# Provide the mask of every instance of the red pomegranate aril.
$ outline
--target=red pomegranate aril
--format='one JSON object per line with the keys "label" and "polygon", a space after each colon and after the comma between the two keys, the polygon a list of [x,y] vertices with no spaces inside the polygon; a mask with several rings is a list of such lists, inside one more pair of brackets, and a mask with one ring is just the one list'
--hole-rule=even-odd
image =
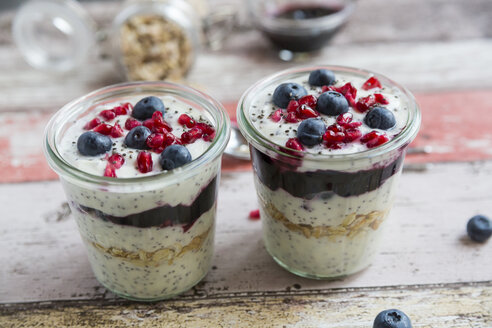
{"label": "red pomegranate aril", "polygon": [[379,80],[373,76],[374,77],[370,77],[367,81],[366,80],[362,86],[362,89],[365,90],[369,90],[375,88],[381,88],[382,86]]}
{"label": "red pomegranate aril", "polygon": [[361,131],[357,129],[348,129],[350,130],[346,130],[344,134],[345,134],[344,142],[352,142],[360,138],[362,135]]}
{"label": "red pomegranate aril", "polygon": [[117,177],[115,171],[115,166],[109,163],[106,166],[104,173],[105,178],[106,177],[110,177],[115,178]]}
{"label": "red pomegranate aril", "polygon": [[90,130],[94,128],[100,124],[101,124],[101,120],[97,117],[93,119],[85,124],[84,127],[85,130]]}
{"label": "red pomegranate aril", "polygon": [[343,127],[338,124],[333,124],[329,126],[328,126],[327,130],[328,130],[335,132],[343,132]]}
{"label": "red pomegranate aril", "polygon": [[171,133],[165,133],[164,136],[164,145],[167,146],[175,144],[177,144],[181,145],[181,141],[176,136]]}
{"label": "red pomegranate aril", "polygon": [[342,142],[345,138],[345,134],[342,132],[336,132],[329,130],[327,130],[323,136],[323,140],[328,143],[333,143]]}
{"label": "red pomegranate aril", "polygon": [[142,125],[143,124],[139,121],[133,118],[128,118],[125,123],[125,129],[130,130],[134,128],[135,127]]}
{"label": "red pomegranate aril", "polygon": [[154,121],[153,127],[152,131],[155,132],[160,133],[164,133],[172,131],[172,127],[169,125],[164,121]]}
{"label": "red pomegranate aril", "polygon": [[333,149],[341,149],[343,145],[344,144],[339,142],[335,142],[333,143],[327,143],[325,144],[326,148]]}
{"label": "red pomegranate aril", "polygon": [[380,135],[375,138],[372,139],[367,142],[366,145],[369,148],[373,148],[381,145],[387,142],[389,139],[386,135],[382,134],[384,135]]}
{"label": "red pomegranate aril", "polygon": [[159,133],[154,133],[147,137],[146,143],[148,147],[152,149],[152,150],[157,149],[163,146],[165,139],[164,135]]}
{"label": "red pomegranate aril", "polygon": [[113,111],[117,116],[122,115],[126,115],[128,111],[127,112],[127,108],[121,105],[122,106],[117,106],[112,109]]}
{"label": "red pomegranate aril", "polygon": [[282,118],[283,111],[281,110],[283,109],[278,109],[273,113],[271,114],[270,119],[275,122],[279,122]]}
{"label": "red pomegranate aril", "polygon": [[157,120],[163,121],[163,115],[161,111],[156,111],[152,114],[152,118],[150,119]]}
{"label": "red pomegranate aril", "polygon": [[116,117],[116,113],[111,109],[107,110],[104,110],[99,113],[100,116],[104,118],[104,119],[109,121],[114,119]]}
{"label": "red pomegranate aril", "polygon": [[110,135],[113,127],[110,125],[105,123],[101,123],[92,130],[95,132],[96,132],[100,133],[104,135]]}
{"label": "red pomegranate aril", "polygon": [[116,138],[122,137],[124,134],[124,132],[120,125],[117,123],[115,123],[113,127],[111,129],[110,133],[111,137]]}
{"label": "red pomegranate aril", "polygon": [[367,111],[370,107],[376,104],[376,100],[374,96],[372,95],[368,95],[370,96],[363,97],[358,100],[356,104],[355,108],[358,112],[363,113]]}
{"label": "red pomegranate aril", "polygon": [[319,116],[318,112],[314,110],[310,107],[306,105],[301,105],[298,109],[297,116],[298,118],[303,119],[318,117]]}
{"label": "red pomegranate aril", "polygon": [[368,133],[361,137],[361,142],[365,143],[379,136],[380,134],[376,131],[372,131]]}
{"label": "red pomegranate aril", "polygon": [[212,140],[214,139],[216,134],[215,131],[211,134],[208,134],[203,136],[203,139],[208,142],[214,141]]}
{"label": "red pomegranate aril", "polygon": [[196,127],[194,127],[188,131],[183,133],[181,137],[181,141],[185,144],[190,144],[202,137],[203,133],[203,132],[200,128]]}
{"label": "red pomegranate aril", "polygon": [[322,86],[322,92],[332,91],[336,91],[338,92],[336,87],[332,85],[330,86]]}
{"label": "red pomegranate aril", "polygon": [[138,154],[137,159],[137,166],[138,170],[142,173],[147,173],[151,171],[152,171],[153,165],[152,157],[151,153],[143,151]]}
{"label": "red pomegranate aril", "polygon": [[124,157],[117,153],[113,153],[108,159],[108,163],[114,167],[116,169],[117,169],[121,168],[125,161]]}
{"label": "red pomegranate aril", "polygon": [[289,138],[286,143],[286,147],[297,151],[303,151],[304,149],[304,148],[300,142],[297,138]]}
{"label": "red pomegranate aril", "polygon": [[296,112],[298,107],[300,106],[299,102],[295,100],[291,100],[288,105],[286,109],[287,113]]}
{"label": "red pomegranate aril", "polygon": [[189,128],[192,128],[196,124],[195,120],[193,120],[190,116],[186,114],[182,114],[178,119],[178,123],[181,125],[183,125]]}
{"label": "red pomegranate aril", "polygon": [[311,95],[307,95],[299,99],[298,103],[302,106],[303,105],[307,105],[307,106],[312,108],[316,108],[317,100],[317,99],[315,96]]}
{"label": "red pomegranate aril", "polygon": [[376,93],[375,95],[374,93],[375,101],[380,104],[385,105],[389,104],[389,102],[382,94]]}
{"label": "red pomegranate aril", "polygon": [[215,129],[210,125],[202,122],[196,124],[196,127],[202,131],[203,133],[203,135],[207,135],[215,133]]}
{"label": "red pomegranate aril", "polygon": [[284,118],[286,122],[291,123],[296,123],[300,120],[297,117],[296,112],[290,112],[284,117],[286,118]]}
{"label": "red pomegranate aril", "polygon": [[250,211],[249,216],[249,218],[253,220],[257,220],[260,219],[260,213],[259,209],[255,209],[255,210]]}
{"label": "red pomegranate aril", "polygon": [[347,124],[352,121],[353,117],[353,115],[349,112],[345,112],[347,113],[341,114],[336,118],[336,122],[341,125],[343,125]]}
{"label": "red pomegranate aril", "polygon": [[347,129],[354,129],[359,127],[362,126],[362,122],[356,121],[357,122],[352,122],[344,124],[344,128]]}

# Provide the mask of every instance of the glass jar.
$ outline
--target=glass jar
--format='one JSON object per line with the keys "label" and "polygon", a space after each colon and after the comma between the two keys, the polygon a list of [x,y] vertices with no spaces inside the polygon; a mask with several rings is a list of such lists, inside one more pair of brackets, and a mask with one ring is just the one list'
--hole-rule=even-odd
{"label": "glass jar", "polygon": [[[420,111],[412,95],[407,90],[384,76],[363,70],[336,66],[296,67],[268,77],[255,84],[244,93],[238,105],[237,114],[239,128],[250,144],[256,190],[259,202],[263,228],[263,239],[268,252],[285,269],[301,276],[317,279],[331,279],[356,273],[369,265],[377,252],[388,214],[392,205],[407,146],[416,137],[421,121]],[[377,147],[350,153],[307,153],[274,143],[271,139],[277,131],[268,129],[268,134],[263,133],[254,125],[254,120],[270,120],[268,110],[277,110],[271,100],[274,88],[284,82],[306,83],[310,72],[319,69],[327,69],[333,71],[336,77],[350,81],[355,78],[363,82],[374,75],[384,86],[398,93],[398,109],[407,115],[401,121],[402,129],[393,139]],[[260,117],[251,115],[256,105],[264,109]],[[290,133],[289,125],[283,124],[280,133]]]}
{"label": "glass jar", "polygon": [[[214,243],[217,192],[220,178],[221,156],[229,138],[230,122],[225,110],[217,101],[194,89],[176,84],[161,82],[136,82],[110,86],[93,92],[66,105],[53,116],[46,128],[44,150],[49,164],[59,176],[71,209],[87,251],[92,270],[100,283],[117,295],[134,300],[149,301],[170,298],[191,288],[205,276],[211,265]],[[87,117],[106,104],[133,102],[150,94],[157,97],[172,96],[175,100],[197,109],[215,127],[216,136],[203,154],[180,168],[159,173],[155,175],[130,178],[111,178],[90,174],[75,167],[62,156],[61,142],[69,127],[82,118]]]}
{"label": "glass jar", "polygon": [[68,72],[87,64],[88,57],[99,41],[109,42],[112,58],[121,76],[128,80],[179,80],[185,77],[194,62],[200,43],[201,21],[194,9],[184,0],[134,0],[126,1],[116,16],[109,32],[97,30],[95,23],[82,6],[74,0],[40,0],[28,2],[19,9],[13,24],[13,38],[25,59],[32,67],[49,71]]}

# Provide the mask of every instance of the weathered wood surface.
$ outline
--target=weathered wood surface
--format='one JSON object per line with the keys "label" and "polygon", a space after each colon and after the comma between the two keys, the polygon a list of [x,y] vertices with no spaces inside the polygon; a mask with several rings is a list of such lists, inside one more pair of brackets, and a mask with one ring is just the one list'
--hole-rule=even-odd
{"label": "weathered wood surface", "polygon": [[150,304],[133,303],[124,301],[114,303],[105,301],[83,302],[49,302],[45,304],[0,306],[0,327],[90,327],[109,328],[126,326],[131,327],[166,327],[170,328],[219,327],[281,327],[364,328],[371,327],[375,316],[383,309],[397,307],[409,315],[415,328],[461,328],[492,327],[492,283],[486,284],[460,284],[448,286],[419,286],[405,289],[397,288],[375,288],[345,289],[292,294],[280,293],[265,293],[243,296],[232,295],[225,297],[188,300],[180,300]]}
{"label": "weathered wood surface", "polygon": [[[185,295],[192,297],[219,297],[224,294],[295,290],[294,284],[300,286],[301,291],[325,290],[334,288],[388,286],[484,281],[492,281],[492,242],[477,245],[466,237],[466,223],[468,218],[477,213],[492,213],[491,185],[483,182],[492,180],[492,162],[470,164],[437,164],[424,173],[409,172],[402,175],[397,201],[391,215],[381,251],[370,268],[349,278],[331,282],[310,280],[297,277],[280,268],[265,251],[261,238],[261,222],[248,220],[249,211],[258,207],[251,172],[224,173],[220,186],[216,246],[213,269],[199,285]],[[115,298],[98,284],[92,273],[74,221],[65,214],[67,210],[62,189],[58,182],[44,182],[7,185],[0,185],[0,194],[9,196],[1,199],[0,207],[4,210],[3,224],[0,230],[0,275],[3,282],[0,286],[0,303],[77,299]]]}

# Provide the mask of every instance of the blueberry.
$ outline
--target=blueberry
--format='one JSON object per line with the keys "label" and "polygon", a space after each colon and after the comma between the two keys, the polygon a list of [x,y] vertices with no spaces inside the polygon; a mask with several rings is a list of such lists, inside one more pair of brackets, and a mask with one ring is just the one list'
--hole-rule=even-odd
{"label": "blueberry", "polygon": [[80,153],[85,156],[94,156],[106,153],[107,151],[111,150],[112,142],[110,137],[93,131],[88,131],[80,135],[77,141],[77,147]]}
{"label": "blueberry", "polygon": [[385,130],[389,129],[396,125],[396,120],[393,113],[387,109],[383,107],[374,107],[367,113],[364,119],[364,123],[370,127]]}
{"label": "blueberry", "polygon": [[317,110],[322,113],[331,116],[337,116],[344,113],[348,112],[349,108],[349,104],[344,95],[338,92],[334,91],[328,91],[321,94],[318,99],[317,104]]}
{"label": "blueberry", "polygon": [[325,69],[316,69],[318,70],[311,71],[308,81],[309,84],[314,86],[318,86],[333,85],[335,81],[335,76],[333,72],[329,70]]}
{"label": "blueberry", "polygon": [[297,130],[297,136],[300,142],[304,145],[308,146],[312,146],[316,145],[320,143],[322,139],[322,137],[326,130],[326,125],[322,120],[314,118],[310,118],[301,122]]}
{"label": "blueberry", "polygon": [[163,103],[160,98],[154,96],[150,96],[140,99],[135,105],[132,111],[132,116],[139,120],[145,120],[151,118],[153,113],[156,111],[161,111],[164,117],[165,107]]}
{"label": "blueberry", "polygon": [[385,310],[379,313],[376,317],[373,324],[373,328],[412,328],[411,322],[407,315],[401,311],[396,309],[388,309],[390,310]]}
{"label": "blueberry", "polygon": [[290,101],[291,100],[297,100],[307,95],[306,89],[302,86],[296,83],[283,83],[276,87],[273,94],[273,103],[277,106],[281,108],[286,108]]}
{"label": "blueberry", "polygon": [[137,126],[132,129],[129,132],[125,138],[124,143],[127,147],[137,149],[144,149],[148,148],[147,145],[146,141],[151,132],[147,127],[143,126]]}
{"label": "blueberry", "polygon": [[187,148],[181,145],[171,145],[166,148],[160,155],[159,161],[161,165],[164,170],[171,170],[181,166],[191,161],[192,159],[191,155]]}
{"label": "blueberry", "polygon": [[471,239],[477,242],[484,242],[491,237],[492,233],[492,222],[486,217],[482,215],[475,215],[468,221],[467,226],[467,233]]}

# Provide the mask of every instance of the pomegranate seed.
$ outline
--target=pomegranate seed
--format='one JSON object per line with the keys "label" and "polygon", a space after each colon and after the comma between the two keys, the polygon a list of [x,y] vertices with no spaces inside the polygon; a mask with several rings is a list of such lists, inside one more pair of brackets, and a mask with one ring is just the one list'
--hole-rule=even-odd
{"label": "pomegranate seed", "polygon": [[275,122],[279,122],[282,119],[283,113],[282,109],[278,109],[273,113],[271,114],[270,119]]}
{"label": "pomegranate seed", "polygon": [[361,141],[361,142],[365,143],[379,136],[380,134],[376,131],[372,131],[362,136]]}
{"label": "pomegranate seed", "polygon": [[92,130],[99,133],[100,133],[104,135],[110,135],[113,127],[110,125],[105,123],[101,123]]}
{"label": "pomegranate seed", "polygon": [[390,104],[389,103],[389,101],[381,94],[377,93],[375,94],[374,95],[375,99],[377,103],[384,105]]}
{"label": "pomegranate seed", "polygon": [[176,136],[171,133],[165,133],[164,136],[164,145],[167,146],[174,144],[178,144],[181,145],[181,141]]}
{"label": "pomegranate seed", "polygon": [[85,130],[90,130],[94,128],[100,124],[101,122],[101,120],[97,117],[93,119],[85,124],[84,127]]}
{"label": "pomegranate seed", "polygon": [[194,142],[198,139],[202,137],[203,133],[203,132],[200,128],[196,127],[195,127],[184,133],[181,136],[181,141],[185,144],[190,144]]}
{"label": "pomegranate seed", "polygon": [[163,115],[161,111],[155,111],[152,115],[152,119],[154,120],[158,120],[163,121]]}
{"label": "pomegranate seed", "polygon": [[311,95],[307,95],[299,99],[299,105],[307,105],[307,106],[312,108],[316,108],[317,100],[315,96]]}
{"label": "pomegranate seed", "polygon": [[154,133],[147,137],[146,143],[148,147],[154,150],[155,149],[157,149],[163,146],[165,138],[163,134],[155,133]]}
{"label": "pomegranate seed", "polygon": [[334,143],[330,143],[326,144],[326,147],[330,149],[341,149],[343,145],[342,143],[336,142]]}
{"label": "pomegranate seed", "polygon": [[104,110],[99,113],[100,116],[104,118],[104,119],[109,121],[115,118],[116,117],[116,113],[111,109],[107,110]]}
{"label": "pomegranate seed", "polygon": [[208,134],[203,136],[203,139],[208,142],[214,141],[212,140],[214,139],[216,134],[215,135],[215,130],[212,134]]}
{"label": "pomegranate seed", "polygon": [[249,216],[249,218],[253,220],[257,220],[260,219],[260,213],[259,209],[254,210],[250,211]]}
{"label": "pomegranate seed", "polygon": [[141,124],[146,127],[150,130],[153,131],[154,129],[154,122],[152,119],[148,119],[146,120]]}
{"label": "pomegranate seed", "polygon": [[124,134],[124,132],[120,125],[117,123],[115,123],[115,124],[111,129],[110,133],[111,137],[116,138],[122,137]]}
{"label": "pomegranate seed", "polygon": [[168,132],[172,131],[172,127],[169,125],[164,121],[154,121],[153,128],[153,132],[161,133]]}
{"label": "pomegranate seed", "polygon": [[344,134],[345,134],[344,142],[349,143],[347,142],[352,142],[356,140],[362,136],[362,134],[360,130],[356,129],[348,129],[350,130],[346,130]]}
{"label": "pomegranate seed", "polygon": [[296,112],[298,107],[300,106],[299,102],[295,100],[291,100],[288,105],[286,109],[287,111],[287,113],[294,112]]}
{"label": "pomegranate seed", "polygon": [[152,171],[153,165],[152,156],[149,152],[143,151],[138,154],[137,159],[137,166],[138,170],[142,173],[146,173]]}
{"label": "pomegranate seed", "polygon": [[178,119],[178,123],[181,125],[185,125],[186,127],[191,128],[196,124],[195,120],[193,120],[190,116],[186,114],[182,114]]}
{"label": "pomegranate seed", "polygon": [[343,127],[338,124],[333,124],[329,126],[328,126],[327,130],[328,130],[335,132],[343,132]]}
{"label": "pomegranate seed", "polygon": [[126,115],[127,113],[127,109],[123,106],[117,106],[112,109],[112,110],[116,115],[117,116],[122,115]]}
{"label": "pomegranate seed", "polygon": [[286,147],[291,149],[299,151],[303,151],[304,149],[304,148],[300,142],[297,138],[289,138],[286,143]]}
{"label": "pomegranate seed", "polygon": [[339,115],[336,120],[337,123],[343,126],[343,125],[347,124],[352,121],[353,117],[353,116],[351,113],[347,112],[343,114],[341,114]]}
{"label": "pomegranate seed", "polygon": [[297,117],[301,119],[304,119],[318,117],[319,115],[319,113],[306,105],[303,104],[298,108]]}
{"label": "pomegranate seed", "polygon": [[215,129],[210,125],[205,123],[197,123],[196,126],[198,128],[203,132],[203,135],[208,135],[213,134],[215,133]]}
{"label": "pomegranate seed", "polygon": [[295,112],[289,112],[285,117],[285,121],[289,123],[297,123],[299,121]]}
{"label": "pomegranate seed", "polygon": [[372,106],[376,104],[376,100],[374,96],[372,95],[368,95],[370,96],[360,98],[356,104],[355,108],[358,112],[363,113],[367,111]]}
{"label": "pomegranate seed", "polygon": [[[338,92],[344,95],[348,102],[351,107],[355,107],[356,106],[356,102],[355,101],[357,93],[357,89],[349,82],[344,85],[340,87],[334,87],[333,89]],[[331,89],[332,85],[328,88]]]}
{"label": "pomegranate seed", "polygon": [[108,159],[108,163],[116,169],[117,169],[121,168],[125,161],[124,157],[117,153],[113,153]]}
{"label": "pomegranate seed", "polygon": [[325,142],[329,144],[333,143],[342,142],[345,138],[345,134],[342,132],[336,132],[329,130],[327,130],[322,137]]}
{"label": "pomegranate seed", "polygon": [[128,118],[125,123],[125,128],[128,130],[130,130],[137,126],[139,126],[143,124],[139,121],[133,118]]}
{"label": "pomegranate seed", "polygon": [[332,86],[323,86],[322,88],[322,92],[331,91],[337,91],[337,88],[335,86],[331,85]]}
{"label": "pomegranate seed", "polygon": [[368,141],[365,145],[369,148],[373,148],[381,145],[387,142],[389,139],[384,133],[383,135],[379,135],[378,137]]}
{"label": "pomegranate seed", "polygon": [[106,177],[109,177],[116,178],[115,167],[111,164],[109,162],[106,166],[104,173],[105,178]]}
{"label": "pomegranate seed", "polygon": [[354,129],[359,127],[362,126],[362,122],[358,122],[359,121],[355,122],[352,122],[344,124],[344,128],[347,129]]}
{"label": "pomegranate seed", "polygon": [[381,88],[382,86],[379,80],[373,76],[374,77],[370,77],[362,86],[362,90],[367,90],[375,88]]}

